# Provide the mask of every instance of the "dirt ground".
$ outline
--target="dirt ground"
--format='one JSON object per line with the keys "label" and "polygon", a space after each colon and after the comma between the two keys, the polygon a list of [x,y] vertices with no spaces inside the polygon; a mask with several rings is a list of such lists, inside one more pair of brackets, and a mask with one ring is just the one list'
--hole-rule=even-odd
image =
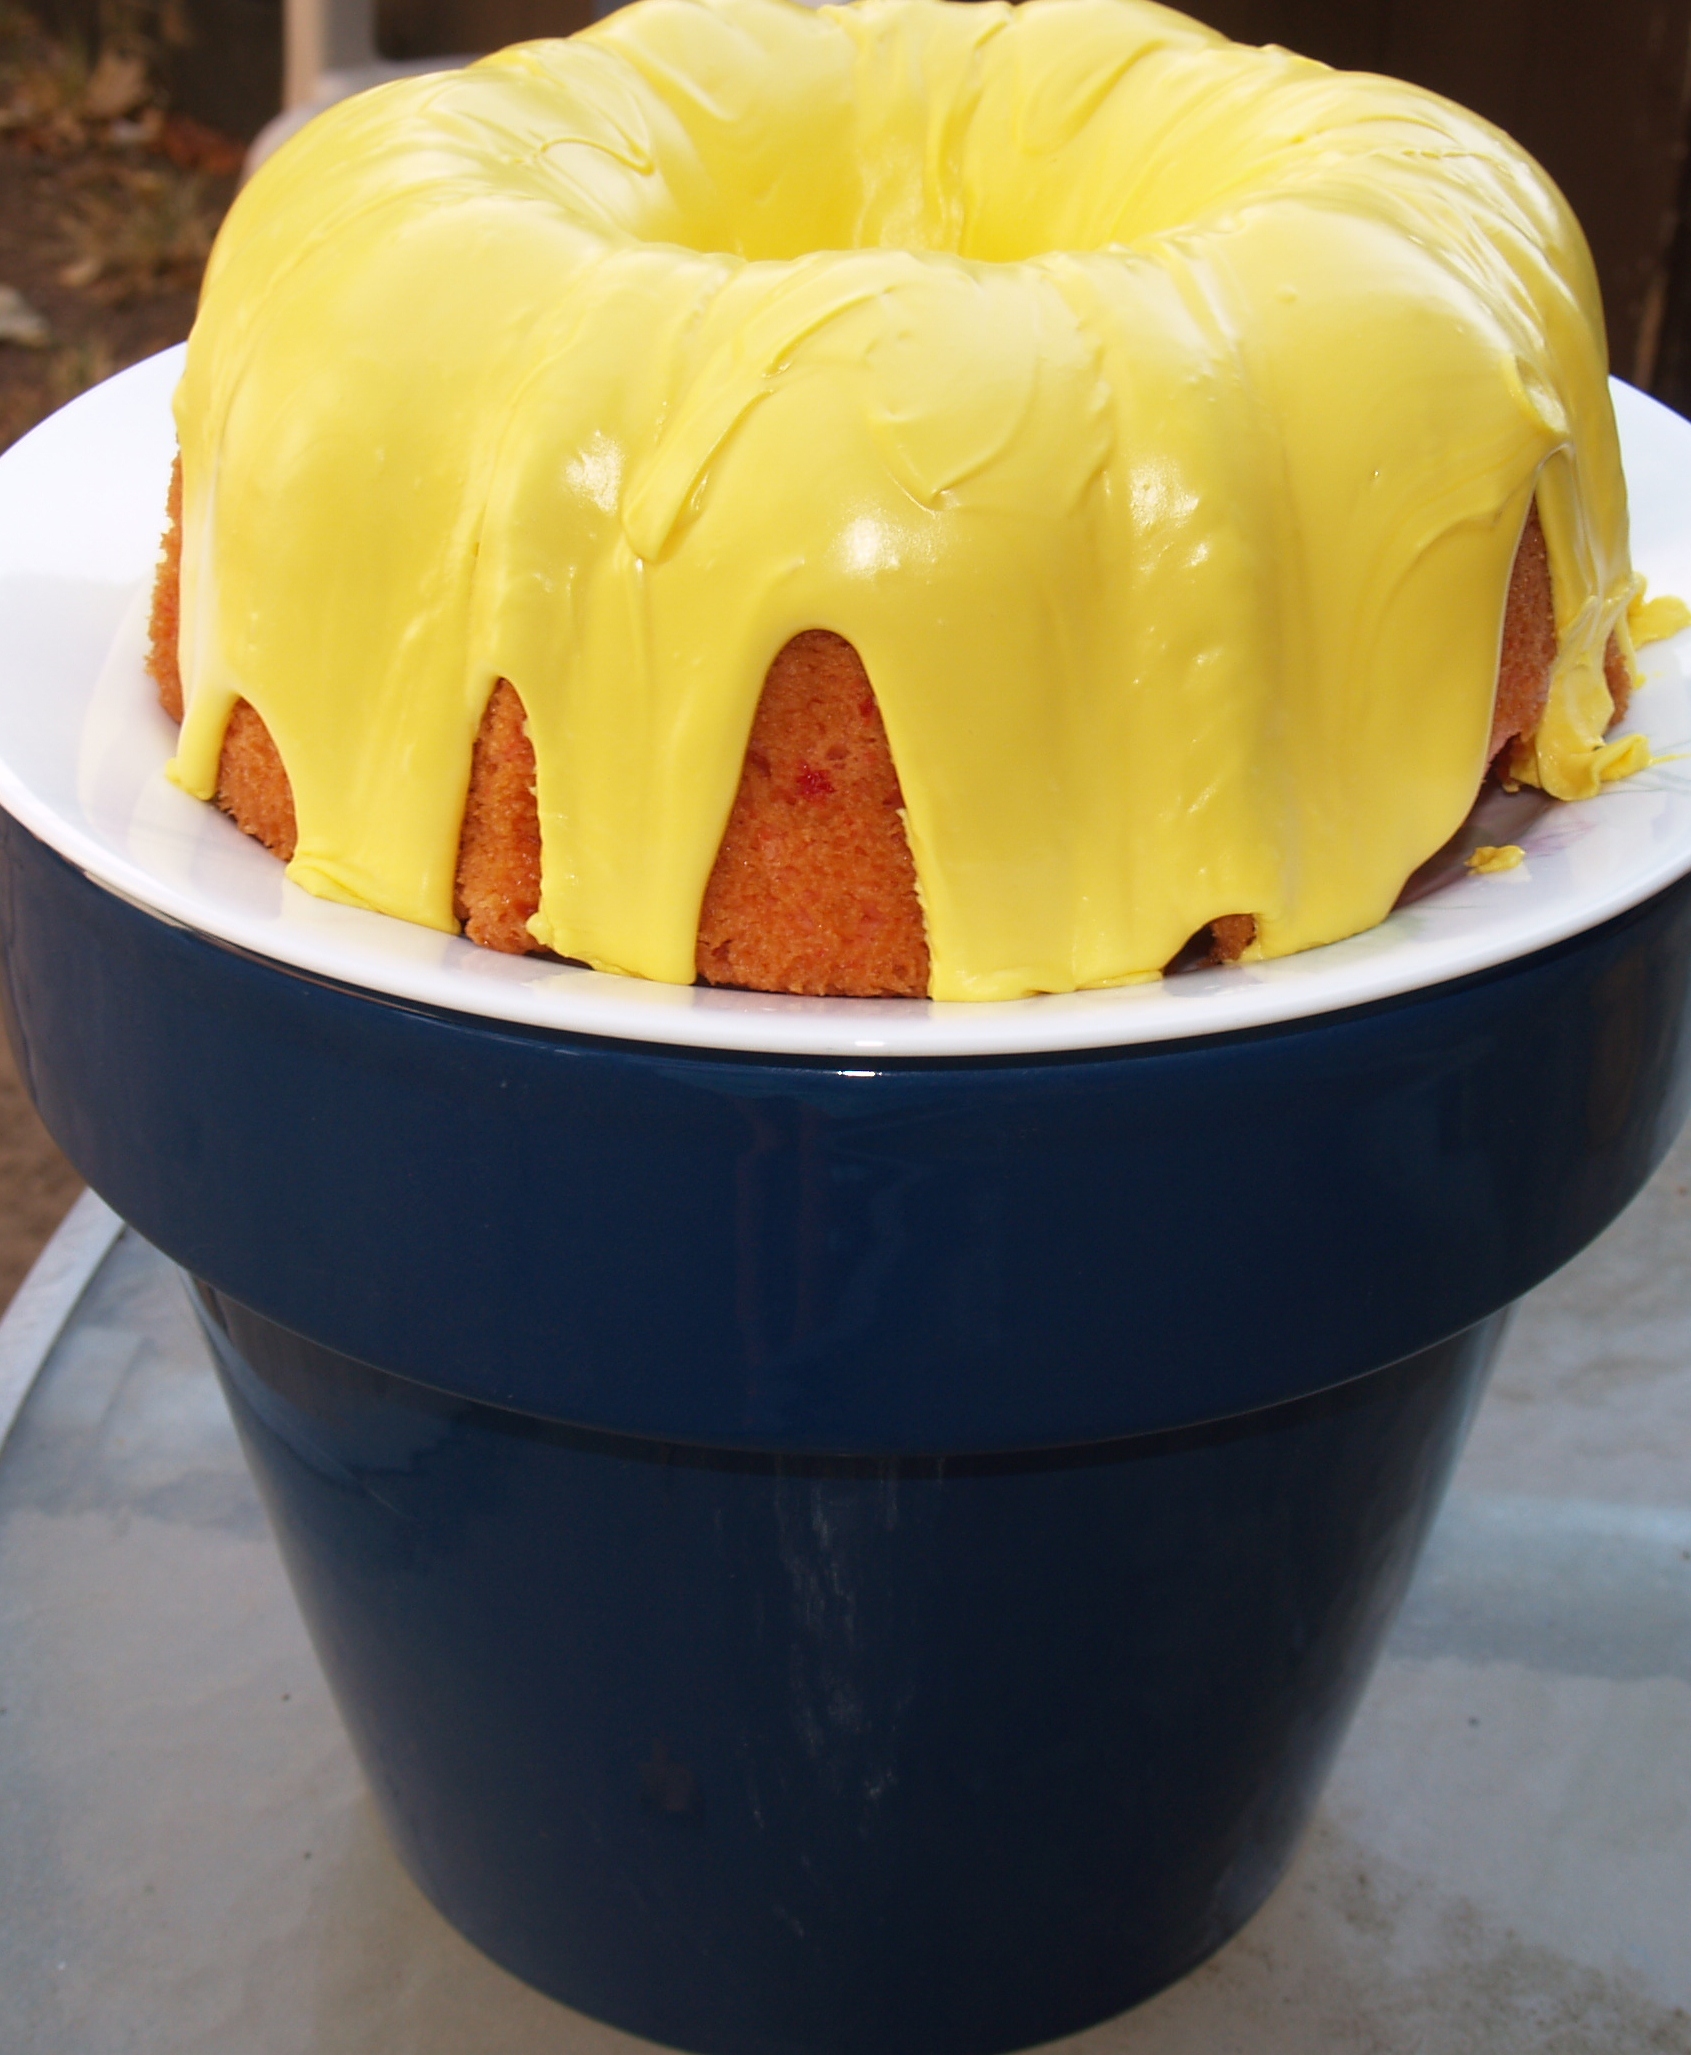
{"label": "dirt ground", "polygon": [[30,1266],[82,1188],[79,1178],[52,1142],[37,1117],[21,1083],[8,1046],[0,1040],[0,1304],[8,1303]]}
{"label": "dirt ground", "polygon": [[[43,36],[30,17],[0,1],[0,449],[97,380],[187,336],[205,258],[235,186],[241,146],[164,108],[154,87],[149,51],[141,38],[109,40],[97,63]],[[6,1047],[0,1042],[0,1304],[6,1303],[81,1187],[78,1179],[37,1120]]]}

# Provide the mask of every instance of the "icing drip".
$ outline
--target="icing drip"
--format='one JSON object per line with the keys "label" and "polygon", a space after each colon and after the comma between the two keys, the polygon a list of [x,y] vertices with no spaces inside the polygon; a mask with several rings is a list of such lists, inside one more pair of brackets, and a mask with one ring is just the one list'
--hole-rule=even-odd
{"label": "icing drip", "polygon": [[1497,845],[1478,845],[1465,860],[1467,869],[1483,875],[1504,873],[1519,867],[1524,861],[1525,852],[1518,844]]}
{"label": "icing drip", "polygon": [[288,875],[312,891],[447,930],[473,740],[496,679],[516,687],[534,748],[542,832],[539,939],[600,967],[683,983],[765,672],[790,637],[821,628],[853,643],[873,684],[900,779],[938,998],[991,1000],[1143,977],[1215,916],[1251,914],[1269,957],[1368,928],[1462,821],[1484,768],[1509,566],[1535,492],[1554,578],[1560,650],[1540,737],[1510,771],[1572,798],[1644,761],[1642,740],[1609,741],[1604,649],[1635,596],[1595,277],[1579,229],[1544,175],[1489,125],[1413,88],[1239,45],[1139,0],[874,0],[813,13],[777,0],[644,0],[581,34],[366,94],[314,120],[240,195],[215,249],[176,407],[184,460],[181,784],[207,797],[236,699],[262,715],[291,777],[299,837]]}

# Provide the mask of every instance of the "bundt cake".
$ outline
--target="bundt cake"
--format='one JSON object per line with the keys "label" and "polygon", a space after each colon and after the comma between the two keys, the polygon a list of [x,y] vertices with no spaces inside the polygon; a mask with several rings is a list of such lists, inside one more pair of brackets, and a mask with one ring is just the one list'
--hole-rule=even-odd
{"label": "bundt cake", "polygon": [[869,0],[813,13],[780,0],[642,0],[582,34],[366,94],[317,119],[242,192],[215,248],[176,406],[181,452],[154,599],[152,670],[182,733],[173,775],[279,854],[306,889],[519,951],[546,948],[609,970],[775,991],[997,999],[1151,976],[1204,930],[1211,959],[1291,953],[1377,923],[1414,869],[1458,829],[1488,768],[1575,799],[1646,760],[1642,738],[1604,739],[1631,690],[1633,576],[1596,288],[1581,234],[1544,174],[1486,123],[1414,88],[1236,44],[1145,0]]}

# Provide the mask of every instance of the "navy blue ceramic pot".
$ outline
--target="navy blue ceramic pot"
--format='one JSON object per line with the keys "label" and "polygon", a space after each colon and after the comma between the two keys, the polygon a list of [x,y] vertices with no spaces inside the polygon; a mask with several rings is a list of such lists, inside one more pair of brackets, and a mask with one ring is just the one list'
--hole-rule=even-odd
{"label": "navy blue ceramic pot", "polygon": [[1686,1109],[1691,882],[1573,940],[1473,978],[1339,1015],[1208,1040],[990,1061],[835,1063],[598,1041],[408,1006],[241,955],[113,897],[0,816],[0,921],[10,1033],[39,1110],[88,1181],[191,1274],[225,1387],[312,1631],[398,1848],[425,1891],[486,1952],[544,1989],[637,2033],[722,2055],[964,2055],[1045,2040],[1125,2007],[1188,1969],[1248,1918],[1287,1860],[1416,1558],[1511,1303],[1606,1226],[1650,1174]]}

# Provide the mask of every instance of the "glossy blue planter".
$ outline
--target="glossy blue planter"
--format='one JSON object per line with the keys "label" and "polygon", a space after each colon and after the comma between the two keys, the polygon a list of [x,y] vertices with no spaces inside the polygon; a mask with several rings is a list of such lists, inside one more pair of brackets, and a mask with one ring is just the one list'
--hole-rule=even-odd
{"label": "glossy blue planter", "polygon": [[444,1396],[333,1356],[208,1290],[201,1299],[231,1406],[309,1623],[397,1847],[428,1896],[495,1959],[576,2006],[657,2040],[705,2050],[896,2055],[1016,2048],[1080,2028],[1151,1993],[1212,1952],[1257,1908],[1288,1860],[1411,1571],[1489,1364],[1501,1317],[1390,1370],[1237,1421],[1069,1450],[954,1459],[764,1457],[584,1433]]}
{"label": "glossy blue planter", "polygon": [[0,817],[5,988],[15,1048],[42,1115],[91,1184],[194,1275],[228,1395],[325,1664],[403,1857],[442,1909],[493,1955],[545,1989],[634,2031],[723,2055],[961,2055],[1041,2041],[1121,2008],[1183,1972],[1248,1917],[1285,1862],[1415,1559],[1509,1304],[1607,1225],[1655,1166],[1686,1106],[1691,887],[1682,883],[1599,930],[1486,975],[1345,1015],[1209,1041],[1005,1061],[851,1065],[599,1043],[394,1004],[240,956],[111,897]]}

